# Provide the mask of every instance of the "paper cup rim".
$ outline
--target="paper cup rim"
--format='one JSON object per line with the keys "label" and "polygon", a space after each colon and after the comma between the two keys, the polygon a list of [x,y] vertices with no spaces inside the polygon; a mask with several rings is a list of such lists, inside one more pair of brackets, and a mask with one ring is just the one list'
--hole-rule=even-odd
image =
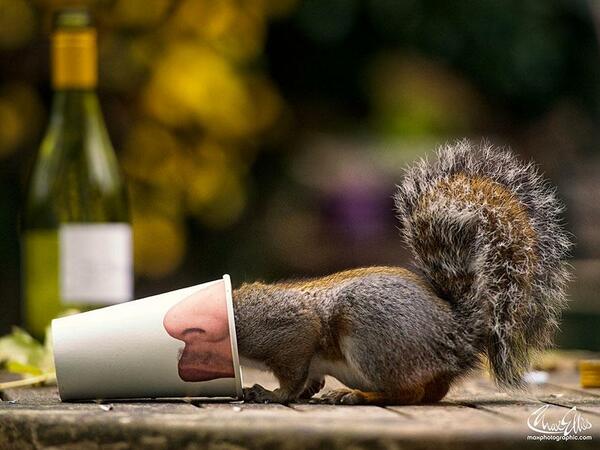
{"label": "paper cup rim", "polygon": [[237,399],[243,398],[242,380],[242,376],[237,343],[237,336],[235,324],[235,319],[233,303],[233,294],[230,275],[224,273],[223,278],[225,289],[227,309],[229,329],[233,365],[234,369],[234,374],[236,394]]}
{"label": "paper cup rim", "polygon": [[59,317],[52,319],[51,324],[51,333],[50,331],[52,348],[53,349],[52,353],[52,357],[54,366],[56,382],[59,398],[62,400],[64,397],[62,390],[62,385],[60,382],[59,368],[59,364],[57,364],[56,354],[55,337],[54,327],[56,320],[61,317]]}

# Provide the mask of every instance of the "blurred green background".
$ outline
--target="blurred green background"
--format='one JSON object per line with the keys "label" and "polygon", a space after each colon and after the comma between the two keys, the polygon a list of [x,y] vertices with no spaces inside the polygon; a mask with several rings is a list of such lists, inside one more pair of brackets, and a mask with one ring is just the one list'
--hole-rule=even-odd
{"label": "blurred green background", "polygon": [[600,21],[600,2],[579,0],[459,1],[425,0],[98,0],[94,1],[0,0],[0,334],[20,322],[19,252],[19,217],[30,169],[46,123],[51,96],[49,85],[49,37],[52,12],[59,7],[84,4],[95,13],[99,36],[100,74],[99,93],[107,125],[129,186],[135,239],[136,296],[140,297],[231,274],[235,284],[258,278],[267,280],[317,275],[353,266],[375,264],[411,264],[397,234],[391,196],[405,164],[449,140],[465,136],[478,140],[483,136],[536,160],[556,185],[568,208],[565,220],[577,242],[572,261],[577,277],[571,288],[572,303],[560,337],[561,346],[600,350],[600,232],[600,56],[597,31]]}

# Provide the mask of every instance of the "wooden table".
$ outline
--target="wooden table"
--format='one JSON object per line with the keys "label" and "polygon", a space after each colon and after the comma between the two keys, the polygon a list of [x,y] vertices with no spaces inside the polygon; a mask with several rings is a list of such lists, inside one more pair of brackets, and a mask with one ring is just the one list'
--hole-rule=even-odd
{"label": "wooden table", "polygon": [[[512,448],[555,448],[566,446],[577,448],[600,448],[600,389],[583,389],[578,386],[575,369],[552,372],[549,383],[532,387],[529,391],[510,396],[497,391],[484,375],[473,376],[454,388],[443,402],[429,405],[384,407],[368,406],[338,406],[301,403],[286,406],[198,401],[149,401],[98,403],[60,403],[55,387],[22,388],[3,391],[0,406],[0,449],[38,448],[43,449],[123,449],[127,448],[236,450],[249,448],[288,449],[305,448],[318,449],[358,449],[365,448],[416,449],[433,448],[437,450],[467,448],[505,449]],[[592,427],[578,435],[590,435],[592,440],[562,442],[530,440],[527,435],[542,436],[528,428],[527,421],[533,411],[548,406],[545,418],[549,424],[563,417],[573,406]],[[273,380],[258,372],[246,370],[245,384],[260,382],[272,388]],[[335,380],[328,380],[329,386],[335,386]]]}

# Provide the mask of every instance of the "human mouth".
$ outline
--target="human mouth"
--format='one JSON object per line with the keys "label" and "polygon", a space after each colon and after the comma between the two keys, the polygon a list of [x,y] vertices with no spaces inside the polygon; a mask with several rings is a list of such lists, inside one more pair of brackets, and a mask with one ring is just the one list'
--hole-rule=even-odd
{"label": "human mouth", "polygon": [[230,357],[226,357],[217,353],[190,348],[186,347],[180,351],[178,366],[179,377],[184,381],[192,382],[197,381],[206,381],[219,378],[229,378],[234,377],[232,361]]}

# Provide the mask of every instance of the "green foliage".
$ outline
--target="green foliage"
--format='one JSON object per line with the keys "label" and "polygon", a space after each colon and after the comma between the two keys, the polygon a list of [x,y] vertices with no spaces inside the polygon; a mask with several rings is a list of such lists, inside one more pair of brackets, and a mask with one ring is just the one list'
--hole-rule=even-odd
{"label": "green foliage", "polygon": [[47,328],[46,333],[45,343],[41,344],[24,330],[18,327],[13,327],[12,333],[0,338],[0,366],[10,372],[30,376],[34,376],[46,374],[54,372],[51,332],[50,326]]}

